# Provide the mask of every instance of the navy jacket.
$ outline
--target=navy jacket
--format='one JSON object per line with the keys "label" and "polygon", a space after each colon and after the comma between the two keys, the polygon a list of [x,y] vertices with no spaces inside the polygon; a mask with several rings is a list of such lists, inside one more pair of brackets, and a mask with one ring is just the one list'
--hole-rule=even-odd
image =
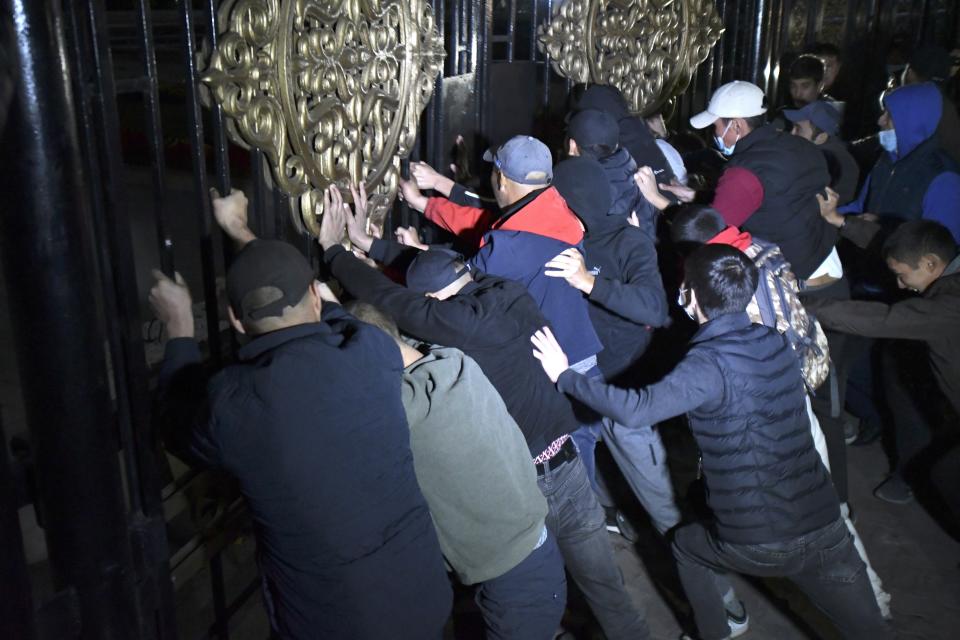
{"label": "navy jacket", "polygon": [[[362,301],[373,304],[390,315],[404,332],[427,342],[459,348],[474,360],[500,394],[508,410],[525,436],[532,458],[537,456],[555,439],[576,429],[578,425],[570,401],[545,378],[539,363],[533,356],[530,336],[548,323],[522,283],[474,272],[474,280],[457,294],[443,301],[413,292],[393,282],[337,245],[327,250],[323,256],[335,278],[353,295]],[[396,242],[376,241],[370,253],[374,259],[387,262],[396,255]]]}
{"label": "navy jacket", "polygon": [[425,501],[416,482],[406,420],[400,393],[403,365],[398,348],[386,334],[349,316],[338,305],[324,304],[323,321],[299,325],[259,336],[239,350],[240,363],[223,369],[206,385],[196,341],[188,338],[169,341],[160,377],[162,419],[170,428],[184,430],[190,452],[203,463],[225,469],[237,478],[254,518],[261,570],[279,634],[284,638],[315,639],[439,638],[450,610],[452,596],[438,542]]}
{"label": "navy jacket", "polygon": [[613,202],[609,214],[626,217],[635,211],[640,223],[640,229],[652,240],[656,242],[657,221],[659,212],[641,194],[634,178],[637,171],[637,164],[625,149],[621,148],[616,152],[605,158],[598,160],[609,180],[613,196]]}
{"label": "navy jacket", "polygon": [[942,117],[943,100],[936,86],[930,83],[904,86],[886,96],[885,105],[893,120],[897,141],[897,153],[883,151],[865,182],[857,199],[839,210],[845,213],[870,212],[898,223],[903,220],[929,219],[939,222],[948,228],[956,239],[960,243],[960,169],[946,151],[941,148],[936,132]]}
{"label": "navy jacket", "polygon": [[641,427],[685,413],[701,452],[708,503],[715,517],[718,538],[733,543],[753,545],[786,541],[825,526],[839,517],[839,504],[827,472],[814,447],[805,405],[805,390],[797,358],[783,336],[767,326],[752,324],[746,313],[722,315],[701,326],[685,359],[660,382],[638,390],[617,388],[568,370],[557,380],[561,389],[599,412],[629,427]]}

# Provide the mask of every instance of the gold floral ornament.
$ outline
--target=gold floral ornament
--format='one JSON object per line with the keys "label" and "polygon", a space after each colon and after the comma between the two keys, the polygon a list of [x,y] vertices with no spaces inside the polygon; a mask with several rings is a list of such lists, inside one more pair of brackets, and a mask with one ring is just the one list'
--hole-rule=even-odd
{"label": "gold floral ornament", "polygon": [[227,134],[237,145],[260,148],[269,158],[276,185],[289,196],[296,225],[317,236],[325,188],[336,183],[349,199],[348,184],[364,182],[370,197],[370,225],[380,230],[397,190],[400,158],[409,154],[415,141],[419,117],[430,97],[445,55],[431,6],[424,0],[223,0],[218,10],[221,37],[200,79],[228,117]]}
{"label": "gold floral ornament", "polygon": [[577,82],[613,85],[620,89],[634,114],[652,114],[686,89],[697,66],[705,60],[723,32],[723,25],[712,0],[565,0],[554,12],[552,21],[541,26],[539,32],[539,48],[551,56],[553,67],[558,74]]}

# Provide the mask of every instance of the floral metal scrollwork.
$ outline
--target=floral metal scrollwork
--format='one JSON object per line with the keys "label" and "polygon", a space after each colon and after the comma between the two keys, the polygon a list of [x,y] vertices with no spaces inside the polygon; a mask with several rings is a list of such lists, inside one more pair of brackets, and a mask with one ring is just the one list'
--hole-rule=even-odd
{"label": "floral metal scrollwork", "polygon": [[697,66],[704,61],[724,30],[712,0],[566,0],[555,11],[551,22],[542,26],[539,32],[539,47],[551,56],[553,68],[561,75],[576,82],[614,85],[621,90],[633,112],[647,114],[655,112],[669,100],[685,91]]}
{"label": "floral metal scrollwork", "polygon": [[408,155],[415,140],[419,116],[429,100],[445,54],[436,29],[432,7],[424,0],[223,0],[218,12],[219,40],[201,79],[228,117],[228,136],[239,145],[260,148],[269,158],[276,185],[290,197],[296,224],[315,236],[319,230],[323,190],[335,183],[345,191],[349,184],[363,182],[371,198],[371,225],[380,228],[397,189],[400,157]]}

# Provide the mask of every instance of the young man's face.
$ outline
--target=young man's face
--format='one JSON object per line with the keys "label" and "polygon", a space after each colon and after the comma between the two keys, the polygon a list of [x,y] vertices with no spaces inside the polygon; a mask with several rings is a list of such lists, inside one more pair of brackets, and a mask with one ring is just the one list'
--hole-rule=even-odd
{"label": "young man's face", "polygon": [[906,263],[897,261],[893,258],[887,258],[886,262],[888,267],[897,277],[897,283],[900,289],[907,289],[921,294],[935,281],[942,271],[939,260],[934,256],[923,256],[916,267]]}
{"label": "young man's face", "polygon": [[812,122],[808,120],[803,120],[795,123],[790,133],[796,136],[800,137],[812,142],[815,142],[815,137]]}
{"label": "young man's face", "polygon": [[841,64],[837,57],[830,55],[821,56],[821,59],[824,65],[824,73],[823,86],[824,90],[828,90],[834,83],[839,72]]}
{"label": "young man's face", "polygon": [[817,83],[813,78],[799,78],[790,80],[790,93],[794,103],[798,108],[817,100],[821,92],[823,85],[822,83]]}

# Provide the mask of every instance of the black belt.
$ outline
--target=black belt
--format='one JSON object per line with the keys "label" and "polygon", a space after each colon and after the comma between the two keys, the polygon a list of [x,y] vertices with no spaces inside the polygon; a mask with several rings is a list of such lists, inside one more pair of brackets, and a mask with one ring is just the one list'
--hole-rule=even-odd
{"label": "black belt", "polygon": [[568,438],[564,443],[556,454],[542,463],[535,464],[538,477],[544,475],[547,469],[555,469],[564,463],[577,457],[577,451],[572,438]]}

